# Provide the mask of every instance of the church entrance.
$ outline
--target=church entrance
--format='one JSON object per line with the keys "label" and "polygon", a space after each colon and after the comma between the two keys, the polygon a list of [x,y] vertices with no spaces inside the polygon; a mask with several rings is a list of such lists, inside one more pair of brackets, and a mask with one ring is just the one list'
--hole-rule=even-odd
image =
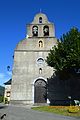
{"label": "church entrance", "polygon": [[40,79],[36,80],[36,81],[34,85],[34,103],[46,103],[47,101],[47,85],[46,81],[43,80],[43,79]]}

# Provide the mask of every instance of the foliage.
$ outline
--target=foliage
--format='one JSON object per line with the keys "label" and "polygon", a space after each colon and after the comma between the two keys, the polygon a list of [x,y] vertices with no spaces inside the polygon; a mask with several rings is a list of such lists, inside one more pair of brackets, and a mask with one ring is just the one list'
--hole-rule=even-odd
{"label": "foliage", "polygon": [[75,113],[79,112],[79,106],[70,106],[68,110],[69,113]]}
{"label": "foliage", "polygon": [[3,102],[4,100],[4,96],[0,96],[0,102]]}
{"label": "foliage", "polygon": [[8,105],[8,98],[5,97],[5,101],[4,99],[6,105],[7,103]]}
{"label": "foliage", "polygon": [[71,116],[80,117],[80,108],[78,107],[79,108],[78,111],[79,112],[69,112],[70,106],[42,106],[38,107],[34,107],[31,109],[41,111],[43,112],[44,111],[58,114],[67,116]]}
{"label": "foliage", "polygon": [[80,69],[80,33],[78,29],[76,28],[71,28],[73,29],[69,29],[71,30],[65,34],[62,35],[62,36],[58,42],[57,46],[54,46],[50,51],[50,52],[47,57],[46,61],[49,66],[54,67],[54,70],[55,68],[57,72],[64,72],[62,71],[70,73],[71,72],[76,72],[74,71]]}

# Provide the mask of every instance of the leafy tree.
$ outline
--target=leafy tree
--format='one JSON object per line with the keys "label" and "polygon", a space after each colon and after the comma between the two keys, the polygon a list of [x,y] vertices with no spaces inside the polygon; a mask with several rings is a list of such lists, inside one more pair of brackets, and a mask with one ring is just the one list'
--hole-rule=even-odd
{"label": "leafy tree", "polygon": [[65,72],[69,73],[71,72],[75,72],[75,71],[80,69],[80,33],[78,29],[76,28],[71,28],[73,29],[69,29],[71,30],[65,34],[62,35],[62,36],[58,42],[57,46],[54,46],[50,51],[50,52],[47,57],[46,61],[49,66],[54,67],[57,72],[60,73]]}

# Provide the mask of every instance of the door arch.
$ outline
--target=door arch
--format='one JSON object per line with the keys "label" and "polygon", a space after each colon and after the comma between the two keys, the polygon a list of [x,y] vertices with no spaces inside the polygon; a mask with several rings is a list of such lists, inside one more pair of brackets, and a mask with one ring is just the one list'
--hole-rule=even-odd
{"label": "door arch", "polygon": [[47,101],[47,85],[46,81],[42,79],[39,79],[35,81],[34,86],[34,103],[46,103]]}

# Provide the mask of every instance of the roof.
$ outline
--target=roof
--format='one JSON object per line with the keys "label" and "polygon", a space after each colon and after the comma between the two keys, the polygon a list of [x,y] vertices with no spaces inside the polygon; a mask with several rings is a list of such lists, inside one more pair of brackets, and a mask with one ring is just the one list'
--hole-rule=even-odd
{"label": "roof", "polygon": [[9,80],[3,84],[7,85],[11,85],[12,79]]}

